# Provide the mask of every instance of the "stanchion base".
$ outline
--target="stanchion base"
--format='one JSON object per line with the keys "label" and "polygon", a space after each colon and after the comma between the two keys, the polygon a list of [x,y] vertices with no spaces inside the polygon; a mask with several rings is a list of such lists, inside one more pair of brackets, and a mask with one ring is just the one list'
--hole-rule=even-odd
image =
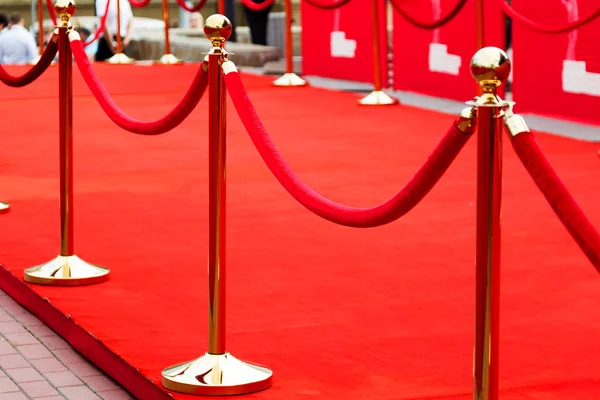
{"label": "stanchion base", "polygon": [[185,363],[170,367],[162,371],[162,385],[167,389],[182,393],[202,395],[235,395],[251,393],[266,389],[272,385],[272,371],[266,368],[246,363],[237,359],[228,353],[217,355],[206,353],[198,359]]}
{"label": "stanchion base", "polygon": [[44,264],[24,270],[24,280],[27,282],[48,285],[56,285],[71,286],[92,284],[101,282],[108,280],[110,270],[106,268],[87,263],[74,255],[71,256],[58,256],[54,259]]}
{"label": "stanchion base", "polygon": [[107,63],[112,64],[130,64],[134,62],[134,60],[123,53],[118,53],[106,60]]}
{"label": "stanchion base", "polygon": [[286,73],[277,79],[273,82],[273,85],[278,86],[303,86],[307,84],[307,82],[294,73]]}
{"label": "stanchion base", "polygon": [[0,202],[0,214],[8,212],[10,209],[10,205],[7,203]]}
{"label": "stanchion base", "polygon": [[389,95],[382,91],[373,91],[368,95],[360,100],[359,101],[359,105],[393,105],[398,104],[398,100],[389,96]]}
{"label": "stanchion base", "polygon": [[183,61],[172,54],[164,54],[160,59],[158,62],[159,64],[170,65],[182,64],[184,62]]}

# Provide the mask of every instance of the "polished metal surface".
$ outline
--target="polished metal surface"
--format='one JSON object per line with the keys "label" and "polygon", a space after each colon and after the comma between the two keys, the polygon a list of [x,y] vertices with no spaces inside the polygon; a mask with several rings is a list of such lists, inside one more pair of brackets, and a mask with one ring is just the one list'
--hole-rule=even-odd
{"label": "polished metal surface", "polygon": [[510,102],[508,107],[504,113],[504,124],[507,131],[509,135],[513,137],[521,133],[530,131],[524,119],[520,115],[514,114],[513,110],[514,102]]}
{"label": "polished metal surface", "polygon": [[213,15],[206,19],[205,31],[213,45],[208,57],[209,103],[209,213],[208,278],[209,307],[208,312],[208,352],[196,360],[167,368],[162,373],[162,383],[165,388],[182,393],[205,395],[235,395],[254,392],[268,388],[272,383],[272,372],[266,368],[253,365],[238,360],[226,351],[226,192],[226,90],[222,65],[227,64],[226,69],[232,72],[236,67],[227,62],[224,48],[225,40],[231,32],[231,25],[223,15]]}
{"label": "polished metal surface", "polygon": [[474,400],[498,400],[499,362],[500,261],[501,227],[502,132],[503,108],[511,104],[497,96],[497,88],[507,80],[510,73],[510,61],[502,49],[487,46],[476,53],[471,62],[471,71],[474,78],[479,83],[483,93],[467,104],[478,107],[477,180],[476,255],[475,340],[474,349]]}
{"label": "polished metal surface", "polygon": [[383,91],[372,91],[370,94],[358,101],[360,105],[394,105],[398,103],[397,99],[391,97]]}
{"label": "polished metal surface", "polygon": [[10,210],[10,206],[9,204],[4,202],[0,202],[0,214],[8,212]]}
{"label": "polished metal surface", "polygon": [[286,73],[280,77],[273,82],[273,85],[278,86],[304,86],[308,83],[307,82],[294,73]]}
{"label": "polished metal surface", "polygon": [[90,284],[104,281],[108,279],[110,271],[106,268],[87,263],[74,254],[74,231],[73,170],[73,93],[72,72],[73,62],[69,39],[68,15],[60,14],[61,20],[67,22],[58,29],[58,47],[60,56],[58,61],[59,77],[59,142],[60,176],[59,180],[60,192],[60,255],[47,263],[24,270],[24,280],[31,283],[50,285],[65,285],[69,286]]}
{"label": "polished metal surface", "polygon": [[162,371],[162,383],[165,388],[182,393],[205,395],[237,395],[255,392],[266,389],[272,385],[272,371],[266,368],[246,363],[237,359],[228,353],[217,355],[207,353],[195,360],[168,368]]}
{"label": "polished metal surface", "polygon": [[55,10],[60,19],[59,27],[64,27],[64,28],[68,27],[70,18],[76,13],[76,4],[74,0],[56,0],[55,5]]}
{"label": "polished metal surface", "polygon": [[46,285],[69,286],[83,285],[97,283],[105,281],[109,279],[109,269],[88,263],[73,255],[71,256],[58,256],[54,259],[44,264],[34,267],[25,270],[24,280],[27,282]]}
{"label": "polished metal surface", "polygon": [[115,65],[120,64],[130,64],[134,62],[134,59],[131,58],[127,56],[123,53],[117,53],[105,61],[108,62],[106,63]]}
{"label": "polished metal surface", "polygon": [[455,120],[455,125],[458,129],[464,133],[470,134],[475,132],[477,124],[477,107],[467,107],[462,110],[460,114]]}
{"label": "polished metal surface", "polygon": [[172,54],[165,54],[160,58],[159,63],[161,64],[168,65],[172,65],[181,64],[184,62],[183,61]]}

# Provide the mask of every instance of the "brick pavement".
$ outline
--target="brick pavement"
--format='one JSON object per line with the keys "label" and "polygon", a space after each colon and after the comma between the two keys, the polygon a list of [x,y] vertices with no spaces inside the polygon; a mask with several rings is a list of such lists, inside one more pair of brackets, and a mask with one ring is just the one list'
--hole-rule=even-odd
{"label": "brick pavement", "polygon": [[92,365],[66,342],[34,316],[15,302],[0,289],[0,400],[65,400],[121,400],[134,398],[114,381]]}

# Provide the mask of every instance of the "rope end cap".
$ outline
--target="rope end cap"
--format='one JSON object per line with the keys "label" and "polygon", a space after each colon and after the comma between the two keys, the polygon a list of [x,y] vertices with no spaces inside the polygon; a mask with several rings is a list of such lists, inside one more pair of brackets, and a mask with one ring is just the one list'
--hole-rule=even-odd
{"label": "rope end cap", "polygon": [[461,112],[455,120],[455,126],[462,132],[466,134],[471,134],[476,131],[477,121],[477,107],[465,107]]}
{"label": "rope end cap", "polygon": [[236,67],[234,63],[231,61],[226,61],[222,63],[222,68],[225,75],[226,75],[233,72],[238,72]]}

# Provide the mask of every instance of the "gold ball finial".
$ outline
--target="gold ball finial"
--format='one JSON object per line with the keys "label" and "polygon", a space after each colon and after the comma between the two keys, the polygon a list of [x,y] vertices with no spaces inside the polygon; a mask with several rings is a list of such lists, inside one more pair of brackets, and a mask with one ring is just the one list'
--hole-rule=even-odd
{"label": "gold ball finial", "polygon": [[471,61],[471,73],[475,80],[483,87],[489,86],[496,87],[507,81],[511,71],[511,64],[509,58],[503,50],[495,47],[485,47],[476,52]]}
{"label": "gold ball finial", "polygon": [[219,42],[222,43],[226,41],[230,36],[232,32],[232,27],[231,23],[229,19],[223,15],[219,14],[213,14],[206,19],[204,25],[204,32],[208,39],[214,44]]}
{"label": "gold ball finial", "polygon": [[72,15],[73,16],[76,12],[76,5],[74,0],[56,0],[55,5],[55,10],[58,15],[65,26]]}

